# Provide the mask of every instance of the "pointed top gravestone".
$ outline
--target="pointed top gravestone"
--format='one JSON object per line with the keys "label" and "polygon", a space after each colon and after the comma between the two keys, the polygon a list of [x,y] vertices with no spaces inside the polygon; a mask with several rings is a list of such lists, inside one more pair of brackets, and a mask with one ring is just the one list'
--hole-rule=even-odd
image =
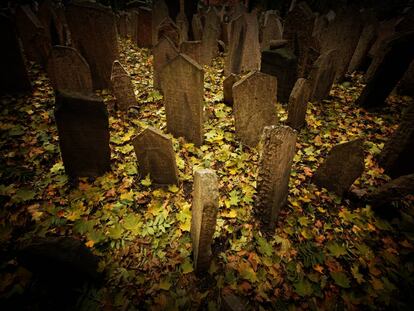
{"label": "pointed top gravestone", "polygon": [[307,106],[308,101],[310,92],[308,82],[305,78],[299,78],[296,83],[292,91],[289,99],[288,110],[288,115],[287,124],[294,129],[299,130],[304,126]]}
{"label": "pointed top gravestone", "polygon": [[309,84],[311,89],[311,93],[310,98],[314,101],[319,101],[324,99],[328,97],[331,89],[334,82],[336,71],[336,50],[329,50],[321,55],[313,65],[312,69],[310,73]]}
{"label": "pointed top gravestone", "polygon": [[282,39],[283,27],[281,21],[281,20],[277,14],[273,11],[266,11],[264,19],[264,23],[261,30],[261,48],[262,50],[266,50],[270,48],[270,41],[273,40],[280,40]]}
{"label": "pointed top gravestone", "polygon": [[169,138],[158,130],[154,128],[149,127],[136,137],[134,138],[133,143],[139,166],[139,171],[142,178],[149,174],[152,181],[157,184],[161,185],[178,184],[178,173],[175,156],[171,139]]}
{"label": "pointed top gravestone", "polygon": [[130,107],[136,105],[136,100],[134,90],[132,83],[131,78],[125,69],[119,61],[115,61],[112,68],[111,79],[112,89],[116,98],[117,106],[118,109],[125,111]]}
{"label": "pointed top gravestone", "polygon": [[167,17],[161,21],[157,28],[157,40],[159,40],[164,36],[169,38],[174,44],[178,49],[179,46],[181,41],[179,28],[177,26],[173,21],[171,18]]}
{"label": "pointed top gravestone", "polygon": [[180,53],[174,44],[169,38],[164,36],[158,42],[153,49],[153,84],[154,88],[161,89],[160,79],[160,75],[161,71],[166,64],[173,59]]}

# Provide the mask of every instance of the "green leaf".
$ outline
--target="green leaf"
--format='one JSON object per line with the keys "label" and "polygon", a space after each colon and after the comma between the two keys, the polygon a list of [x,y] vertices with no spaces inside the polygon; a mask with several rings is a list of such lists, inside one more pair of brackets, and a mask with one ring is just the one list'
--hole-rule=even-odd
{"label": "green leaf", "polygon": [[146,179],[142,179],[141,182],[141,184],[146,187],[148,187],[152,184],[149,173],[145,178]]}
{"label": "green leaf", "polygon": [[191,262],[189,261],[191,260],[186,259],[184,263],[182,263],[180,267],[182,271],[183,274],[185,274],[189,273],[193,271],[193,266]]}
{"label": "green leaf", "polygon": [[298,281],[298,282],[294,284],[295,292],[299,295],[303,297],[306,296],[310,296],[313,292],[312,286],[310,282],[306,279],[303,278]]}
{"label": "green leaf", "polygon": [[13,201],[16,202],[22,202],[31,200],[35,197],[36,193],[34,191],[27,189],[19,189],[13,197]]}
{"label": "green leaf", "polygon": [[162,280],[159,284],[159,289],[165,290],[167,291],[171,288],[171,284],[172,285],[168,279],[166,279]]}
{"label": "green leaf", "polygon": [[341,245],[335,242],[332,242],[328,244],[327,247],[331,254],[335,257],[339,257],[347,254],[347,250]]}
{"label": "green leaf", "polygon": [[259,237],[256,238],[258,246],[258,249],[260,253],[268,257],[272,255],[273,251],[272,245],[270,243],[269,244],[265,238],[259,236]]}
{"label": "green leaf", "polygon": [[124,231],[120,224],[116,223],[115,226],[109,229],[109,237],[113,239],[119,239],[121,238]]}
{"label": "green leaf", "polygon": [[330,272],[331,277],[334,279],[335,283],[341,287],[345,288],[349,288],[350,286],[350,282],[348,278],[344,272],[339,271],[337,272]]}

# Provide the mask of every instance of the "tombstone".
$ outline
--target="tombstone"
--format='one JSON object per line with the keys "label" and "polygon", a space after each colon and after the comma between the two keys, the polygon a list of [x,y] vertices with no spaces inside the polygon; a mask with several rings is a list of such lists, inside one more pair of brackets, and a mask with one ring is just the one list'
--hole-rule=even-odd
{"label": "tombstone", "polygon": [[388,41],[395,33],[395,27],[399,18],[397,17],[394,18],[382,21],[379,23],[376,29],[376,37],[374,42],[370,48],[368,54],[372,59],[380,52],[383,48],[384,43]]}
{"label": "tombstone", "polygon": [[262,52],[261,61],[261,72],[277,77],[277,82],[278,86],[277,91],[277,96],[278,101],[283,103],[288,102],[290,94],[296,81],[297,71],[297,58],[290,50],[286,48],[274,50],[267,50]]}
{"label": "tombstone", "polygon": [[199,146],[203,143],[203,107],[204,85],[204,72],[200,65],[184,54],[180,54],[163,68],[161,74],[161,84],[164,95],[164,102],[166,111],[167,125],[167,130],[176,137],[184,137],[187,141]]}
{"label": "tombstone", "polygon": [[231,21],[230,26],[229,44],[228,51],[227,55],[225,59],[225,77],[232,73],[237,74],[241,73],[242,68],[242,64],[243,50],[245,44],[247,27],[246,22],[244,15],[239,15],[238,17]]}
{"label": "tombstone", "polygon": [[398,88],[398,93],[404,95],[406,95],[414,97],[414,61],[412,61],[408,69],[399,83]]}
{"label": "tombstone", "polygon": [[128,28],[129,30],[129,14],[126,12],[122,12],[119,12],[119,19],[118,17],[117,25],[118,33],[121,38],[127,38],[129,33]]}
{"label": "tombstone", "polygon": [[319,101],[324,99],[328,97],[334,81],[336,72],[336,55],[336,50],[331,50],[322,54],[317,60],[314,64],[311,71],[309,81],[310,89],[310,97],[312,101]]}
{"label": "tombstone", "polygon": [[131,9],[128,11],[129,21],[129,36],[134,44],[138,45],[138,33],[141,26],[141,24],[139,18],[140,18],[137,9],[133,8],[135,9]]}
{"label": "tombstone", "polygon": [[264,127],[267,126],[277,124],[278,120],[276,114],[276,97],[278,80],[273,76],[256,71],[249,74],[234,84],[233,88],[234,112],[236,136],[240,139],[242,143],[250,147],[255,147],[259,141]]}
{"label": "tombstone", "polygon": [[71,47],[61,46],[54,46],[51,51],[47,64],[47,72],[53,87],[55,90],[62,91],[77,92],[87,94],[91,93],[93,90],[91,72],[88,64],[85,59],[81,56],[77,50]]}
{"label": "tombstone", "polygon": [[185,54],[194,60],[198,63],[201,64],[202,50],[202,42],[200,41],[185,41],[181,43],[180,48],[180,53]]}
{"label": "tombstone", "polygon": [[94,95],[88,95],[72,92],[57,92],[56,99],[55,118],[59,136],[59,141],[60,149],[66,174],[72,177],[96,177],[102,175],[110,169],[109,126],[107,110],[103,100]]}
{"label": "tombstone", "polygon": [[193,39],[196,41],[202,40],[203,34],[203,24],[202,26],[201,18],[199,14],[194,14],[192,20],[192,27]]}
{"label": "tombstone", "polygon": [[139,7],[138,10],[138,18],[139,24],[137,32],[137,43],[138,47],[145,48],[151,48],[153,44],[152,41],[152,23],[153,13],[151,9],[149,8],[143,7]]}
{"label": "tombstone", "polygon": [[273,50],[286,47],[288,42],[287,40],[282,39],[280,40],[270,40],[269,43],[269,49],[272,50]]}
{"label": "tombstone", "polygon": [[257,14],[256,10],[249,13],[245,13],[246,27],[246,38],[243,46],[242,59],[242,71],[246,72],[249,71],[260,70],[260,65],[261,55],[259,39],[259,28]]}
{"label": "tombstone", "polygon": [[152,25],[152,41],[154,45],[157,44],[158,41],[160,37],[158,35],[158,27],[165,18],[169,17],[169,14],[167,5],[166,5],[164,0],[155,0],[157,1],[153,1],[153,6],[152,10],[153,14]]}
{"label": "tombstone", "polygon": [[178,172],[176,164],[175,154],[173,149],[172,140],[155,128],[148,127],[132,141],[139,165],[139,171],[142,178],[149,174],[152,181],[156,184],[163,185],[178,184]]}
{"label": "tombstone", "polygon": [[340,196],[347,192],[356,179],[360,177],[364,169],[364,160],[363,139],[357,139],[352,141],[334,146],[330,151],[326,159],[314,173],[313,180],[318,186],[323,187],[335,193]]}
{"label": "tombstone", "polygon": [[211,249],[211,245],[213,241],[213,236],[215,231],[219,200],[218,181],[217,177],[214,171],[210,169],[202,169],[194,172],[193,200],[192,211],[191,233],[193,252],[193,262],[195,273],[202,273],[207,272],[210,266],[212,253]]}
{"label": "tombstone", "polygon": [[87,61],[91,69],[94,89],[100,89],[109,88],[111,84],[110,79],[113,61],[119,58],[118,43],[117,34],[114,15],[110,9],[101,5],[94,3],[83,3],[79,4],[72,4],[67,7],[67,17],[73,40],[77,49]]}
{"label": "tombstone", "polygon": [[119,61],[115,61],[113,65],[111,76],[111,80],[112,88],[114,94],[116,98],[117,108],[123,111],[127,111],[129,107],[136,105],[136,101],[133,84],[132,83],[131,78]]}
{"label": "tombstone", "polygon": [[283,27],[280,19],[278,15],[273,11],[267,11],[265,14],[264,19],[264,23],[261,30],[261,51],[270,49],[270,41],[273,40],[280,40],[282,39]]}
{"label": "tombstone", "polygon": [[169,38],[165,36],[159,40],[153,49],[153,87],[159,90],[161,89],[160,76],[161,71],[166,64],[177,56],[179,52],[175,45]]}
{"label": "tombstone", "polygon": [[70,36],[68,27],[66,21],[65,15],[59,15],[58,11],[63,9],[63,6],[58,6],[53,4],[51,0],[46,0],[41,3],[38,11],[37,15],[41,23],[45,29],[45,33],[50,41],[52,46],[59,45],[69,45],[70,43],[69,38]]}
{"label": "tombstone", "polygon": [[289,178],[295,152],[295,147],[297,135],[296,131],[287,126],[270,126],[264,128],[261,140],[263,147],[260,157],[257,181],[257,195],[256,208],[258,217],[264,230],[273,230],[281,208],[287,203]]}
{"label": "tombstone", "polygon": [[218,52],[218,44],[217,42],[220,36],[221,31],[219,18],[214,10],[211,6],[206,17],[206,22],[203,33],[202,42],[202,59],[201,63],[204,65],[211,65],[213,58],[217,56]]}
{"label": "tombstone", "polygon": [[307,101],[308,103],[310,93],[308,81],[303,78],[299,78],[296,82],[289,99],[288,110],[288,114],[287,125],[296,130],[300,130],[305,124],[305,120],[307,107]]}
{"label": "tombstone", "polygon": [[233,92],[232,88],[235,83],[240,80],[240,77],[239,76],[234,74],[230,74],[229,76],[224,79],[223,84],[223,89],[224,103],[229,106],[233,106]]}
{"label": "tombstone", "polygon": [[180,40],[180,42],[187,41],[188,41],[189,25],[188,19],[187,18],[184,12],[180,12],[177,16],[176,20],[176,24],[179,30]]}
{"label": "tombstone", "polygon": [[1,67],[0,76],[0,94],[27,92],[31,92],[31,86],[28,74],[20,47],[16,31],[11,19],[7,16],[3,14],[0,14],[0,39],[2,43],[0,62]]}

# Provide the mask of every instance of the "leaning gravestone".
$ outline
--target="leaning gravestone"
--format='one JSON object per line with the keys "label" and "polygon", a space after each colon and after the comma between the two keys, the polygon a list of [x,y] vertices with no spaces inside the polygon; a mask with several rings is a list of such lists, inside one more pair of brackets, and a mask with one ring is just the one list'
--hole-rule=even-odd
{"label": "leaning gravestone", "polygon": [[266,50],[270,48],[270,41],[273,40],[278,40],[282,39],[283,27],[280,19],[278,15],[273,11],[266,11],[264,19],[264,23],[261,30],[261,51]]}
{"label": "leaning gravestone", "polygon": [[164,101],[165,105],[168,131],[176,137],[183,137],[189,142],[191,142],[198,146],[202,145],[203,139],[203,107],[204,85],[204,73],[199,64],[184,54],[180,54],[163,68],[161,74],[161,85],[164,96]]}
{"label": "leaning gravestone", "polygon": [[171,19],[171,18],[167,17],[158,25],[157,30],[157,40],[159,40],[164,36],[168,37],[174,44],[178,49],[179,46],[181,41],[179,28],[177,26]]}
{"label": "leaning gravestone", "polygon": [[136,100],[134,90],[132,83],[131,78],[119,61],[115,61],[112,68],[111,79],[112,89],[116,98],[117,108],[123,111],[127,111],[129,107],[136,105]]}
{"label": "leaning gravestone", "polygon": [[56,103],[55,116],[59,137],[59,141],[60,149],[66,173],[72,177],[94,177],[99,176],[110,170],[109,126],[107,110],[103,100],[94,95],[87,95],[71,92],[58,92],[56,98]]}
{"label": "leaning gravestone", "polygon": [[201,64],[202,52],[202,42],[200,41],[185,41],[181,43],[180,48],[180,53],[185,54],[194,60],[198,63]]}
{"label": "leaning gravestone", "polygon": [[185,13],[180,11],[176,18],[176,23],[177,27],[179,30],[180,43],[184,41],[188,41],[189,25],[189,23]]}
{"label": "leaning gravestone", "polygon": [[243,72],[258,70],[260,69],[260,63],[261,55],[259,39],[259,28],[257,14],[255,10],[250,13],[245,13],[246,29],[246,38],[244,42],[242,56],[242,64],[241,68]]}
{"label": "leaning gravestone", "polygon": [[347,191],[357,178],[359,178],[364,169],[364,162],[363,139],[358,139],[352,141],[334,146],[329,153],[326,159],[315,172],[313,178],[314,181],[318,186],[323,187],[341,196]]}
{"label": "leaning gravestone", "polygon": [[152,10],[153,14],[152,21],[152,41],[154,45],[157,44],[158,40],[158,31],[157,29],[160,24],[165,18],[169,17],[169,13],[167,5],[166,5],[164,0],[155,0],[157,1],[153,1],[153,5]]}
{"label": "leaning gravestone", "polygon": [[227,55],[225,59],[225,77],[232,73],[238,74],[241,73],[242,67],[243,48],[244,48],[246,37],[246,28],[247,30],[246,21],[244,15],[240,15],[231,21],[230,26],[229,44],[228,51]]}
{"label": "leaning gravestone", "polygon": [[67,45],[69,44],[68,40],[70,36],[68,32],[68,29],[65,17],[58,14],[58,11],[63,8],[57,4],[53,4],[51,0],[46,0],[41,3],[38,10],[37,15],[44,28],[49,41],[50,41],[52,46],[59,45]]}
{"label": "leaning gravestone", "polygon": [[299,78],[295,84],[289,99],[288,110],[288,115],[287,124],[294,129],[297,130],[301,129],[304,126],[307,107],[307,103],[309,98],[309,92],[310,94],[309,86],[307,80],[303,78]]}
{"label": "leaning gravestone", "polygon": [[213,241],[213,236],[215,231],[218,208],[219,197],[217,176],[213,170],[209,169],[202,169],[194,172],[193,200],[191,232],[193,251],[193,256],[194,270],[198,273],[207,272],[210,266],[212,253],[211,249],[211,245]]}
{"label": "leaning gravestone", "polygon": [[260,158],[257,182],[257,200],[256,207],[258,217],[264,230],[271,230],[275,227],[275,222],[279,214],[280,210],[287,202],[289,178],[294,155],[297,135],[296,131],[287,126],[270,126],[264,128],[261,141],[263,146]]}
{"label": "leaning gravestone", "polygon": [[179,52],[175,45],[169,38],[164,36],[156,44],[153,49],[153,86],[157,89],[161,90],[160,75],[161,71],[167,63],[173,59],[178,56]]}
{"label": "leaning gravestone", "polygon": [[138,10],[138,19],[139,23],[137,33],[137,43],[138,47],[145,48],[151,48],[153,44],[152,41],[152,22],[153,14],[151,9],[144,7],[139,7]]}
{"label": "leaning gravestone", "polygon": [[223,89],[224,103],[229,106],[233,106],[233,92],[232,88],[235,83],[240,80],[240,77],[239,76],[234,74],[230,74],[229,76],[224,79],[223,84]]}
{"label": "leaning gravestone", "polygon": [[310,97],[312,101],[319,101],[324,99],[328,97],[334,81],[336,72],[336,55],[336,50],[331,50],[322,54],[313,65],[312,69],[310,73],[309,83],[311,90]]}
{"label": "leaning gravestone", "polygon": [[221,29],[220,26],[220,21],[213,7],[210,7],[206,17],[206,23],[204,29],[202,40],[202,59],[201,63],[204,65],[211,65],[213,58],[217,56],[218,50],[218,44],[217,42],[220,36]]}
{"label": "leaning gravestone", "polygon": [[91,69],[94,89],[102,89],[110,87],[110,80],[112,65],[115,60],[119,58],[117,33],[114,15],[110,9],[101,5],[94,3],[88,3],[84,2],[82,3],[69,5],[66,12],[69,25],[74,44],[87,61]]}
{"label": "leaning gravestone", "polygon": [[242,142],[242,143],[251,147],[255,147],[259,141],[264,127],[278,123],[277,117],[275,112],[276,106],[277,78],[257,71],[249,74],[233,85],[234,110],[236,135]]}
{"label": "leaning gravestone", "polygon": [[60,91],[69,91],[87,94],[91,93],[93,90],[91,72],[88,64],[85,59],[81,56],[77,50],[71,47],[61,46],[54,46],[50,54],[47,65],[47,71],[54,89]]}
{"label": "leaning gravestone", "polygon": [[173,148],[172,141],[158,130],[150,127],[146,129],[133,140],[134,149],[138,160],[141,177],[143,177],[149,174],[152,181],[157,184],[161,185],[178,184],[178,172],[176,164],[175,154]]}

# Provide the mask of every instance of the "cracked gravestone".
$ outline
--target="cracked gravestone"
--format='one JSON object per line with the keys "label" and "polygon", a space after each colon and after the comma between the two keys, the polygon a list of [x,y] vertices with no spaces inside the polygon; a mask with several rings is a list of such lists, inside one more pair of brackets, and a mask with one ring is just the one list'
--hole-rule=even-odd
{"label": "cracked gravestone", "polygon": [[136,105],[136,100],[133,86],[131,78],[125,69],[119,61],[114,61],[111,76],[111,83],[113,92],[116,98],[117,108],[123,111],[127,111],[129,107]]}

